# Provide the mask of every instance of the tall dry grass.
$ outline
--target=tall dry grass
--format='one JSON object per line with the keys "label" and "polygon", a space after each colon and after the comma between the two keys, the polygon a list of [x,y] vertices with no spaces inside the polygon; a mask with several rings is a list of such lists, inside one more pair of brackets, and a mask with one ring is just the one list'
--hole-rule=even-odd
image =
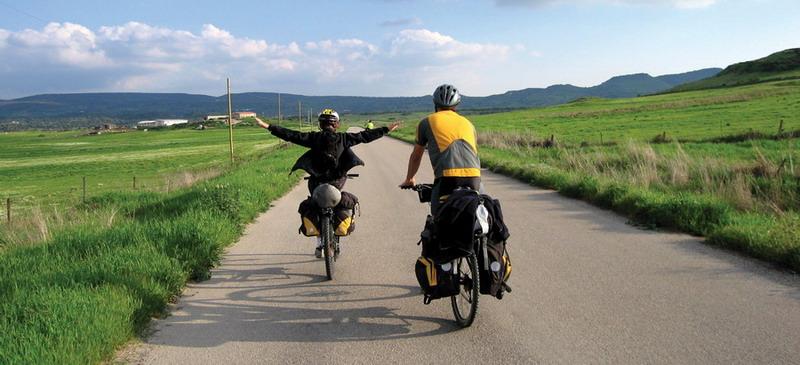
{"label": "tall dry grass", "polygon": [[511,133],[507,132],[488,131],[482,132],[478,135],[478,144],[484,146],[503,149],[520,149],[546,147],[554,147],[558,144],[553,137],[545,138],[540,138],[530,131],[523,131]]}
{"label": "tall dry grass", "polygon": [[[71,226],[90,224],[108,228],[114,225],[119,219],[119,208],[115,206],[104,206],[98,209],[86,209],[57,205],[44,205],[40,202],[31,201],[26,205],[12,211],[12,219],[10,223],[6,221],[0,223],[0,249],[16,245],[28,245],[49,240],[52,236],[52,232],[56,232]],[[173,173],[163,177],[163,184],[153,189],[139,189],[164,192],[168,192],[190,187],[200,182],[220,176],[225,171],[220,168],[211,168],[203,170]]]}
{"label": "tall dry grass", "polygon": [[99,209],[89,210],[84,210],[73,207],[65,209],[56,205],[46,207],[36,205],[27,210],[18,212],[12,218],[11,222],[4,222],[0,224],[0,248],[14,246],[29,245],[49,240],[53,232],[57,232],[71,226],[90,224],[100,227],[112,227],[118,219],[119,208],[112,206],[103,207]]}
{"label": "tall dry grass", "polygon": [[162,187],[164,191],[170,191],[177,189],[189,187],[199,182],[214,178],[219,176],[225,171],[221,168],[212,168],[208,169],[195,171],[183,171],[170,174],[162,178],[163,182]]}
{"label": "tall dry grass", "polygon": [[557,152],[549,155],[546,162],[567,170],[590,176],[599,177],[648,189],[663,191],[682,191],[700,193],[718,197],[740,210],[779,213],[789,210],[800,211],[800,178],[788,157],[779,161],[772,160],[756,149],[755,153],[756,157],[751,162],[733,163],[717,157],[693,157],[688,155],[680,143],[674,142],[674,153],[667,155],[656,152],[651,144],[631,141],[626,144],[612,150],[597,149],[587,150],[576,148],[559,148]]}

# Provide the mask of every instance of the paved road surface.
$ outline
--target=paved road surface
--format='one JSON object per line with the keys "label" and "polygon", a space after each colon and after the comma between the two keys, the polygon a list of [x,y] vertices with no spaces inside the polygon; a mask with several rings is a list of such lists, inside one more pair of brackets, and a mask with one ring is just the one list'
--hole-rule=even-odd
{"label": "paved road surface", "polygon": [[[685,235],[645,231],[626,225],[625,219],[603,210],[485,171],[484,182],[490,193],[501,199],[512,235],[509,248],[514,262],[513,292],[501,301],[483,296],[477,321],[470,329],[455,329],[448,301],[440,300],[425,307],[412,270],[420,249],[415,244],[427,207],[418,203],[413,193],[395,188],[404,175],[410,145],[386,138],[355,149],[368,165],[360,169],[361,177],[348,183],[346,189],[361,197],[363,212],[353,236],[343,240],[343,251],[333,282],[324,281],[324,263],[313,256],[313,240],[297,235],[299,220],[295,207],[307,194],[305,186],[298,186],[248,228],[245,236],[231,248],[210,281],[189,285],[171,317],[158,321],[148,343],[133,350],[126,360],[146,364],[347,363],[379,364],[408,363],[560,363],[707,364],[800,363],[800,278],[753,260],[701,244],[699,239]],[[420,179],[431,178],[426,164]]]}

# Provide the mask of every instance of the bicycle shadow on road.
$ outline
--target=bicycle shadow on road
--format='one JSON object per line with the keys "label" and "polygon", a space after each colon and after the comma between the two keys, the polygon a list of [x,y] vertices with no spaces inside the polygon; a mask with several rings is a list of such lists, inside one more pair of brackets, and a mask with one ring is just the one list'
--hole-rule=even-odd
{"label": "bicycle shadow on road", "polygon": [[449,319],[406,314],[398,308],[411,299],[420,299],[418,286],[360,283],[349,284],[326,281],[325,277],[290,271],[287,266],[305,264],[309,255],[283,255],[295,257],[288,259],[281,258],[279,265],[265,264],[259,267],[254,262],[265,258],[228,258],[224,269],[216,269],[209,281],[192,285],[171,316],[159,322],[148,342],[157,345],[189,347],[213,347],[229,342],[341,342],[415,338],[448,333],[458,329]]}

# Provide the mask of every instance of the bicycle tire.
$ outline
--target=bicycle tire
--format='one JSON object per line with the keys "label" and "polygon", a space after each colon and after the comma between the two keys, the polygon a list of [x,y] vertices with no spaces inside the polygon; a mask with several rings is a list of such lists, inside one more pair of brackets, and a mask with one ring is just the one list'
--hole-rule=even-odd
{"label": "bicycle tire", "polygon": [[324,219],[321,228],[321,234],[323,242],[323,253],[325,264],[326,275],[328,280],[332,280],[334,275],[335,255],[335,243],[334,241],[332,227],[330,219]]}
{"label": "bicycle tire", "polygon": [[[456,263],[459,276],[459,293],[451,297],[451,304],[456,322],[462,329],[471,326],[476,317],[478,308],[480,293],[480,280],[476,254],[471,254],[468,256],[457,259]],[[466,264],[466,271],[462,271],[462,265]]]}

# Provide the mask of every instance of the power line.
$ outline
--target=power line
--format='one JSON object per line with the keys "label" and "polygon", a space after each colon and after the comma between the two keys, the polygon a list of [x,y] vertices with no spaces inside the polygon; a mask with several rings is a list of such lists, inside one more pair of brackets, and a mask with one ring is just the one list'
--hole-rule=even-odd
{"label": "power line", "polygon": [[14,11],[32,18],[41,22],[45,24],[45,25],[49,23],[49,22],[39,17],[25,11],[18,9],[3,2],[0,2],[0,5],[2,5]]}

